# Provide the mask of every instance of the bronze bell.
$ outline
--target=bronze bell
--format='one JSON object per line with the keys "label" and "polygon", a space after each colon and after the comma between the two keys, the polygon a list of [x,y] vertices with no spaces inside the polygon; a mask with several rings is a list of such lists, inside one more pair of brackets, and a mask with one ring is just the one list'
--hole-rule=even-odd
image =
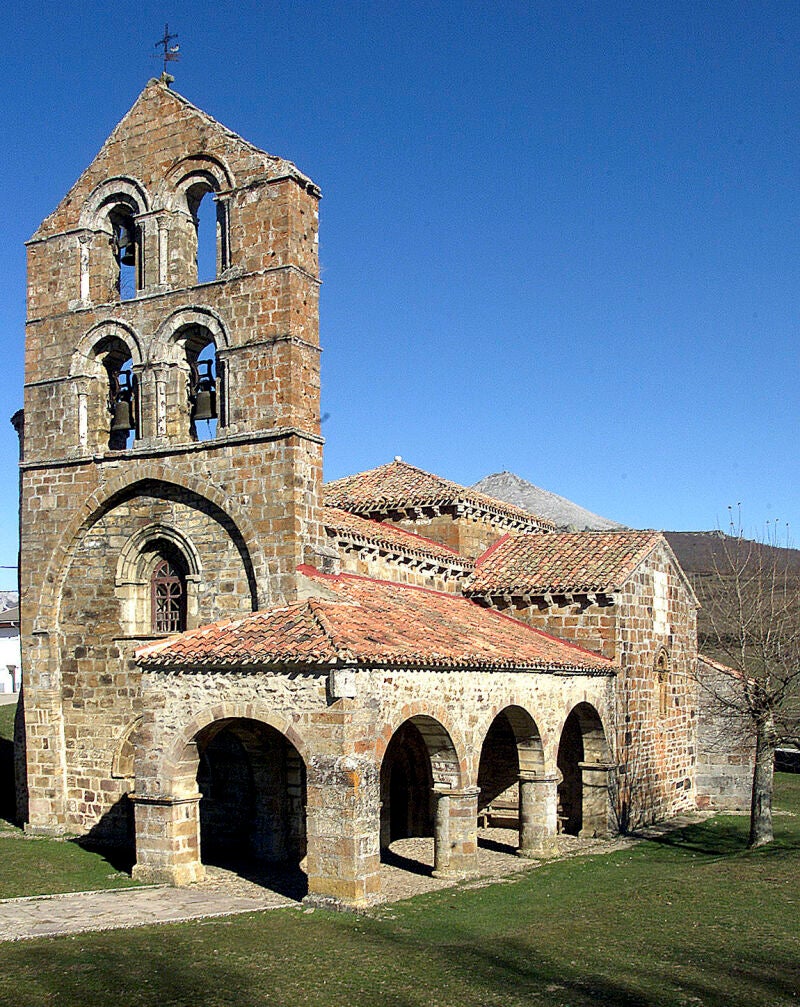
{"label": "bronze bell", "polygon": [[204,420],[208,421],[217,418],[216,399],[216,384],[212,371],[212,361],[198,361],[194,370],[195,372],[194,391],[192,407],[192,417],[193,421]]}
{"label": "bronze bell", "polygon": [[111,432],[116,433],[127,432],[134,428],[133,407],[133,379],[131,373],[127,371],[121,371],[112,375],[112,386],[111,409],[112,413]]}
{"label": "bronze bell", "polygon": [[136,261],[135,256],[135,238],[134,225],[126,221],[119,224],[115,238],[116,243],[119,254],[119,259],[120,265],[127,266],[134,266]]}

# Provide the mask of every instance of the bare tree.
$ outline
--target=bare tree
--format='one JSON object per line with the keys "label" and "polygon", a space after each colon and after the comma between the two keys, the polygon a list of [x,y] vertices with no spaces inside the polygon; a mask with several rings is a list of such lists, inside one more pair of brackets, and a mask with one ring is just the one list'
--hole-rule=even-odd
{"label": "bare tree", "polygon": [[747,724],[755,739],[755,759],[751,794],[749,847],[756,847],[773,841],[772,808],[774,755],[778,743],[797,740],[800,717],[800,574],[797,551],[778,544],[777,525],[771,526],[762,541],[747,540],[742,533],[741,522],[732,520],[729,534],[719,534],[712,550],[711,572],[694,580],[702,606],[699,622],[699,650],[723,665],[716,669],[721,678],[702,683],[706,689],[712,689],[714,702],[735,733]]}

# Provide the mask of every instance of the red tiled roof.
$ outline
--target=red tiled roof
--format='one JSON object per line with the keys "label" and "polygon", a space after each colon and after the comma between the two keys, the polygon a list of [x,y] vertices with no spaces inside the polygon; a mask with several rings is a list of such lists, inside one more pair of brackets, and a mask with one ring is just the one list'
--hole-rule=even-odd
{"label": "red tiled roof", "polygon": [[476,569],[465,588],[465,594],[474,595],[499,593],[506,594],[543,594],[608,592],[618,589],[662,537],[660,533],[652,531],[588,531],[573,533],[506,535],[477,560]]}
{"label": "red tiled roof", "polygon": [[325,503],[356,513],[382,513],[390,510],[411,507],[468,505],[486,512],[521,522],[531,528],[556,528],[554,524],[546,519],[537,517],[519,507],[495,499],[477,491],[425,471],[402,461],[395,460],[391,463],[328,483],[324,486]]}
{"label": "red tiled roof", "polygon": [[144,668],[252,667],[273,664],[373,664],[447,668],[528,669],[608,674],[615,670],[613,663],[576,645],[566,643],[507,616],[482,607],[463,597],[349,574],[325,575],[305,566],[300,570],[319,585],[319,596],[279,608],[253,613],[236,620],[225,620],[139,649],[136,656]]}
{"label": "red tiled roof", "polygon": [[398,551],[431,559],[448,566],[455,565],[463,569],[473,569],[473,561],[447,546],[411,532],[386,523],[373,520],[351,513],[337,507],[325,506],[323,510],[323,519],[325,527],[331,532],[360,542],[371,543],[390,551]]}

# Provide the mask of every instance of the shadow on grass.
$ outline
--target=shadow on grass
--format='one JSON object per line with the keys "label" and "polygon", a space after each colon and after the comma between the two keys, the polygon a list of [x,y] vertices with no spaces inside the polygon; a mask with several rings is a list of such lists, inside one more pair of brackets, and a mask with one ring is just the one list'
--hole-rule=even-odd
{"label": "shadow on grass", "polygon": [[116,872],[130,875],[136,859],[134,850],[128,846],[118,846],[93,840],[88,835],[69,838],[68,842],[88,852],[98,855],[110,865]]}
{"label": "shadow on grass", "polygon": [[785,835],[779,821],[776,826],[776,833],[773,842],[753,850],[747,848],[748,828],[748,818],[733,819],[718,817],[705,822],[658,836],[646,835],[647,842],[713,857],[722,857],[734,855],[749,855],[761,857],[780,856],[800,851],[800,829],[794,829]]}

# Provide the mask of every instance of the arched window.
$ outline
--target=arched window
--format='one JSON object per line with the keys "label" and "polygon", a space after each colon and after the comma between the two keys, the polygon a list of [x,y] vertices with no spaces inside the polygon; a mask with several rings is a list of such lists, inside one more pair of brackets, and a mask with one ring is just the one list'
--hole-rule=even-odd
{"label": "arched window", "polygon": [[151,579],[152,631],[157,634],[182,632],[186,627],[186,581],[185,574],[177,563],[168,559],[160,559],[153,571]]}
{"label": "arched window", "polygon": [[192,183],[186,190],[186,205],[194,224],[196,283],[204,283],[216,280],[229,265],[228,254],[227,204],[215,198],[216,180],[203,178]]}
{"label": "arched window", "polygon": [[109,221],[112,231],[111,243],[116,264],[115,279],[117,291],[120,300],[128,300],[134,298],[141,285],[140,280],[141,257],[139,229],[131,209],[123,204],[114,208],[109,214]]}
{"label": "arched window", "polygon": [[199,557],[193,543],[174,527],[156,521],[140,529],[129,538],[120,552],[115,579],[115,593],[121,602],[120,621],[123,635],[140,638],[179,632],[196,627],[198,618],[198,594],[202,578]]}
{"label": "arched window", "polygon": [[657,682],[659,706],[659,717],[667,717],[669,710],[669,659],[666,651],[662,649],[657,656],[655,666]]}
{"label": "arched window", "polygon": [[189,434],[193,441],[215,440],[224,402],[220,393],[219,366],[214,338],[208,328],[200,324],[190,324],[179,330],[178,339],[183,346],[188,374],[187,381],[189,421]]}
{"label": "arched window", "polygon": [[105,363],[108,375],[109,385],[108,411],[110,415],[109,446],[110,450],[123,450],[133,446],[136,437],[137,395],[136,379],[132,367],[132,360],[130,356],[120,363],[117,355],[110,354]]}

